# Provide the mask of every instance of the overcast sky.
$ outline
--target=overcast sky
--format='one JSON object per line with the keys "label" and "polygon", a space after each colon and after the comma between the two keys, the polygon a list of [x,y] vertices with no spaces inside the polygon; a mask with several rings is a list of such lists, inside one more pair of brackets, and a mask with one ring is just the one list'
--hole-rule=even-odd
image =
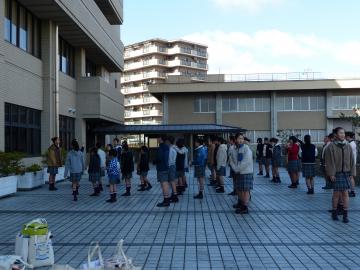
{"label": "overcast sky", "polygon": [[360,74],[360,0],[205,0],[124,0],[124,23],[122,27],[122,39],[125,45],[153,38],[175,39],[180,38],[203,43],[209,46],[209,73],[230,73],[234,74],[272,72],[292,72],[301,71],[328,72],[340,74],[345,73]]}

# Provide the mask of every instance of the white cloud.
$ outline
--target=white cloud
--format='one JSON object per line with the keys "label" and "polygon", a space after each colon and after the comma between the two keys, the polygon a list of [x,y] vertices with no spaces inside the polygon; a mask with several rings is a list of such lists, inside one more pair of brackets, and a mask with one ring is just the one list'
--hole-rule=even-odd
{"label": "white cloud", "polygon": [[217,6],[221,8],[226,10],[239,9],[246,10],[252,12],[256,12],[267,7],[272,6],[276,6],[283,2],[285,0],[212,0],[213,3]]}
{"label": "white cloud", "polygon": [[190,40],[208,45],[209,59],[209,73],[226,73],[230,74],[286,72],[300,72],[309,68],[315,71],[325,72],[332,71],[343,71],[351,69],[356,70],[360,68],[360,41],[350,41],[341,43],[337,43],[312,35],[295,34],[283,32],[278,30],[263,30],[250,34],[242,32],[206,31],[185,36],[184,39]]}

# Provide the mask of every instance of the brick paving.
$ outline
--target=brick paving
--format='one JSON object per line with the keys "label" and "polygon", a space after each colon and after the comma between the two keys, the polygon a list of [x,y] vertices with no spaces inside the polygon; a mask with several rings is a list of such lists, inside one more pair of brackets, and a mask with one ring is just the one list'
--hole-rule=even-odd
{"label": "brick paving", "polygon": [[[193,196],[197,191],[197,183],[190,177],[189,188],[177,204],[173,204],[167,209],[155,207],[161,199],[160,188],[155,179],[155,172],[151,170],[150,179],[154,184],[152,191],[138,192],[134,188],[138,183],[138,176],[133,177],[133,196],[125,198],[120,197],[115,205],[104,202],[109,197],[105,192],[98,198],[90,197],[91,188],[86,178],[81,181],[79,202],[72,202],[69,182],[58,184],[59,191],[51,193],[45,187],[27,192],[20,192],[11,197],[0,199],[0,254],[12,254],[14,249],[14,239],[22,224],[36,217],[46,217],[53,235],[56,263],[63,264],[68,263],[74,267],[79,267],[86,260],[88,245],[91,241],[99,241],[103,249],[104,257],[109,257],[113,252],[118,240],[125,239],[125,247],[127,255],[133,258],[136,264],[144,269],[360,269],[360,197],[351,198],[349,217],[351,223],[333,222],[328,211],[331,199],[331,191],[324,191],[320,188],[324,183],[323,179],[316,178],[315,195],[306,195],[306,187],[302,178],[300,188],[291,191],[287,187],[289,181],[284,170],[282,173],[283,184],[271,184],[267,178],[256,177],[249,215],[236,215],[232,208],[235,198],[226,194],[216,194],[213,188],[206,188],[204,201],[194,200]],[[231,192],[231,180],[226,179],[226,191]],[[120,186],[119,193],[123,193],[124,187]]]}

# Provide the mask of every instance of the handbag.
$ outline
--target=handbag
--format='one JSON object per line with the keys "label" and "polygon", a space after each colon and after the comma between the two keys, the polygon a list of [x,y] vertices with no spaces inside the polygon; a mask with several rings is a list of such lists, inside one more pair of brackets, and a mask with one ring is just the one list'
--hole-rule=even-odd
{"label": "handbag", "polygon": [[20,270],[24,270],[27,268],[32,268],[34,267],[28,264],[23,260],[22,260],[20,256],[12,255],[6,255],[4,256],[0,256],[0,270],[15,270],[13,269]]}
{"label": "handbag", "polygon": [[46,234],[48,235],[43,235],[39,236],[35,235],[30,237],[29,243],[28,262],[35,267],[51,266],[54,265],[54,252],[51,239],[51,233]]}
{"label": "handbag", "polygon": [[43,235],[47,235],[48,233],[48,225],[46,219],[40,218],[39,218],[31,221],[26,224],[23,225],[23,227],[22,232],[21,230],[22,235],[26,236]]}
{"label": "handbag", "polygon": [[20,233],[18,234],[17,234],[15,242],[15,255],[20,256],[24,261],[28,261],[29,243],[30,238],[29,236],[25,236]]}
{"label": "handbag", "polygon": [[123,249],[123,244],[124,240],[123,239],[118,242],[118,244],[116,249],[116,253],[113,256],[113,257],[105,261],[105,270],[141,270],[141,267],[137,267],[133,265],[132,260],[127,257]]}
{"label": "handbag", "polygon": [[[91,242],[88,252],[88,258],[87,263],[83,264],[83,270],[104,270],[104,263],[101,251],[101,249],[98,243],[96,242]],[[95,255],[97,255],[97,259],[95,260],[94,261]]]}

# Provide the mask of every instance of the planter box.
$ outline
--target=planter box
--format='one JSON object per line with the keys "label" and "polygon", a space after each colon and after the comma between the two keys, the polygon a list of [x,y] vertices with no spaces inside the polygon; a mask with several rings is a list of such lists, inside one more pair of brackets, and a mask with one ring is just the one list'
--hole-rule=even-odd
{"label": "planter box", "polygon": [[26,173],[23,175],[19,175],[18,178],[18,189],[21,190],[30,190],[35,188],[40,187],[45,183],[44,180],[43,171],[39,171],[35,173],[31,172]]}
{"label": "planter box", "polygon": [[3,197],[8,196],[12,194],[15,194],[17,190],[17,176],[10,176],[6,177],[1,177],[0,180],[0,198]]}
{"label": "planter box", "polygon": [[[65,167],[59,167],[58,170],[58,175],[57,173],[56,177],[55,181],[57,182],[65,181],[64,176]],[[44,182],[47,183],[48,183],[49,178],[49,174],[47,172],[47,168],[44,168],[43,172]]]}

